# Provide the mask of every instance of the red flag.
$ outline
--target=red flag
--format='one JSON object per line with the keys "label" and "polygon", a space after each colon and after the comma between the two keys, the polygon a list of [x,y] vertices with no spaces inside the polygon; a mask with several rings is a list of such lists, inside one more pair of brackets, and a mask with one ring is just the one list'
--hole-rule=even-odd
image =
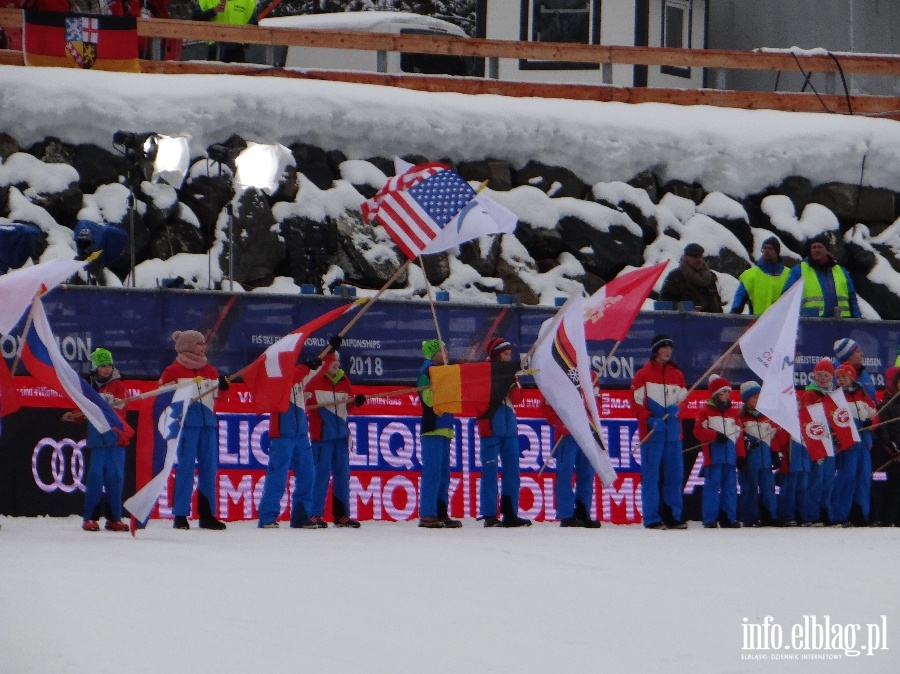
{"label": "red flag", "polygon": [[258,413],[283,412],[287,410],[293,381],[293,371],[304,343],[311,334],[339,317],[358,304],[352,303],[327,312],[290,333],[273,344],[245,369],[243,377],[252,395],[252,407]]}
{"label": "red flag", "polygon": [[24,14],[23,46],[26,66],[49,66],[129,72],[139,72],[137,23],[134,17],[82,15],[26,10]]}
{"label": "red flag", "polygon": [[20,397],[15,387],[13,378],[5,363],[0,363],[0,416],[5,416],[18,410],[21,405]]}
{"label": "red flag", "polygon": [[585,337],[590,340],[603,340],[607,339],[619,341],[625,338],[643,303],[647,298],[654,285],[666,267],[667,262],[662,262],[651,267],[639,269],[619,276],[602,287],[585,302]]}
{"label": "red flag", "polygon": [[834,448],[831,436],[831,431],[828,421],[828,416],[822,403],[815,403],[801,409],[799,417],[804,443],[809,454],[810,460],[817,461],[828,456],[834,456]]}

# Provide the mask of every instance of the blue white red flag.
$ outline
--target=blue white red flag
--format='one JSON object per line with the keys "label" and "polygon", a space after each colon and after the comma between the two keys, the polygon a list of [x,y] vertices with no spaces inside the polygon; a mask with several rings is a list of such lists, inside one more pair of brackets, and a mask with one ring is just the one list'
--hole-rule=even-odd
{"label": "blue white red flag", "polygon": [[126,442],[134,432],[118,415],[108,402],[72,369],[60,351],[51,329],[42,303],[39,298],[34,298],[32,314],[33,322],[25,337],[22,349],[22,361],[32,376],[46,386],[71,399],[92,426],[110,443]]}
{"label": "blue white red flag", "polygon": [[459,244],[486,234],[511,233],[515,228],[517,218],[512,212],[484,195],[477,193],[460,175],[443,164],[431,163],[412,166],[398,162],[398,174],[389,180],[375,196],[361,206],[365,222],[376,221],[383,226],[389,235],[406,256],[412,259],[421,254],[442,252]]}
{"label": "blue white red flag", "polygon": [[86,261],[66,260],[54,260],[44,263],[11,271],[0,276],[0,334],[8,334],[16,325],[22,316],[28,309],[36,296],[49,290],[71,277],[85,265]]}
{"label": "blue white red flag", "polygon": [[[178,445],[183,427],[185,412],[197,390],[193,381],[186,381],[173,390],[168,390],[148,401],[141,414],[141,421],[139,427],[139,444],[149,443],[150,451],[144,451],[143,447],[138,447],[138,456],[153,456],[153,478],[123,504],[133,518],[133,524],[140,523],[141,528],[146,523],[164,490],[176,458]],[[157,468],[157,456],[162,456],[162,464]]]}
{"label": "blue white red flag", "polygon": [[584,320],[584,304],[580,291],[569,298],[554,318],[549,319],[542,324],[531,360],[531,367],[535,368],[534,379],[547,402],[551,406],[589,460],[604,486],[609,486],[615,481],[616,474],[600,435],[600,422],[590,372],[590,362],[586,347]]}

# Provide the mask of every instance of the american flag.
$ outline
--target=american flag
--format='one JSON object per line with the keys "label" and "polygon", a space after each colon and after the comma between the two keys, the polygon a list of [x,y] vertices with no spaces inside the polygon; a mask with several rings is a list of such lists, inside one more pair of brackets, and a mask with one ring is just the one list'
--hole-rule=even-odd
{"label": "american flag", "polygon": [[384,227],[393,240],[410,259],[414,258],[476,197],[476,193],[458,173],[440,165],[420,165],[391,181],[374,197],[363,205],[363,214],[367,221],[373,218]]}

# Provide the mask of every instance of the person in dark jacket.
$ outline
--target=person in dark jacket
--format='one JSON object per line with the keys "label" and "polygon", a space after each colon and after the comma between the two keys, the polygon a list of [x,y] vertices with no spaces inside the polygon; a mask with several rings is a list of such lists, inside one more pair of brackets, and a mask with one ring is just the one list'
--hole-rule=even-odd
{"label": "person in dark jacket", "polygon": [[420,443],[422,459],[422,474],[419,511],[419,526],[426,528],[458,528],[462,526],[461,521],[449,517],[450,452],[455,435],[453,415],[448,412],[438,415],[433,408],[433,393],[430,388],[431,382],[429,371],[430,366],[445,365],[448,356],[446,347],[440,340],[432,339],[422,343],[422,353],[426,359],[421,366],[417,383],[422,410],[422,420],[420,434]]}
{"label": "person in dark jacket", "polygon": [[881,424],[874,427],[880,442],[880,451],[874,454],[876,466],[887,464],[884,469],[887,477],[886,487],[883,491],[877,519],[883,526],[900,526],[900,422],[886,423],[900,418],[900,367],[893,366],[887,369],[885,376],[886,385],[884,399],[878,413]]}
{"label": "person in dark jacket", "polygon": [[[533,522],[518,516],[520,480],[520,453],[517,418],[513,406],[522,400],[521,388],[514,383],[503,402],[490,418],[481,418],[478,422],[482,468],[480,483],[480,513],[485,527],[513,527],[530,526]],[[488,360],[509,362],[512,358],[512,344],[503,338],[498,337],[491,340],[487,346]],[[498,458],[502,461],[501,492],[500,512],[503,519],[497,518],[497,494]]]}
{"label": "person in dark jacket", "polygon": [[665,279],[659,297],[662,301],[680,302],[689,301],[693,303],[693,310],[698,312],[715,313],[723,313],[723,304],[718,288],[718,279],[715,273],[710,270],[703,258],[704,250],[702,246],[696,243],[690,243],[685,248],[679,267],[671,272]]}

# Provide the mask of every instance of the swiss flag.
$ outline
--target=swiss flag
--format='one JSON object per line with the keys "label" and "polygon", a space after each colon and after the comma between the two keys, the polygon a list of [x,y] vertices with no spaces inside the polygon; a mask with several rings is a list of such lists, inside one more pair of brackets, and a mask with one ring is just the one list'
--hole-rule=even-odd
{"label": "swiss flag", "polygon": [[331,322],[355,306],[355,303],[339,307],[320,316],[286,335],[270,346],[244,370],[243,378],[252,396],[252,407],[258,413],[286,412],[288,407],[293,380],[293,371],[304,343],[312,333]]}
{"label": "swiss flag", "polygon": [[640,269],[620,275],[605,285],[584,302],[585,325],[585,337],[590,340],[624,340],[638,312],[658,279],[667,266],[667,262],[662,262],[651,267]]}

